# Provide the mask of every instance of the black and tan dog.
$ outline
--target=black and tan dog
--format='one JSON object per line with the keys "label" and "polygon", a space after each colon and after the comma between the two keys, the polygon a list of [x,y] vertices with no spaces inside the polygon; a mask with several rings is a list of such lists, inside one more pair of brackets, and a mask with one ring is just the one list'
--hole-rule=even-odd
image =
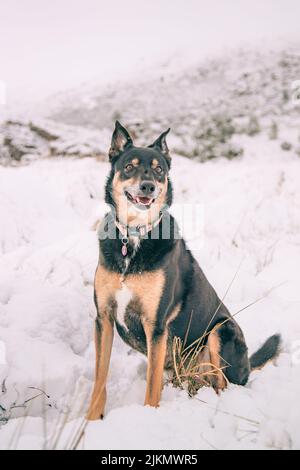
{"label": "black and tan dog", "polygon": [[[95,300],[97,315],[95,328],[96,362],[95,385],[87,418],[93,420],[103,417],[106,398],[106,383],[113,340],[114,325],[125,342],[133,348],[147,355],[148,362],[145,404],[158,407],[161,394],[164,368],[172,368],[172,340],[176,335],[188,346],[202,337],[210,363],[218,372],[214,376],[212,384],[217,392],[225,388],[227,381],[245,386],[252,369],[261,367],[278,353],[281,336],[273,335],[249,360],[246,343],[241,329],[217,295],[179,234],[175,221],[166,209],[172,204],[172,188],[169,175],[171,160],[166,141],[167,130],[153,144],[146,148],[136,147],[126,129],[116,122],[109,154],[111,170],[106,187],[106,201],[111,207],[111,212],[105,216],[99,235],[100,255],[95,277]],[[204,360],[199,353],[199,361]],[[220,371],[224,367],[224,374]]]}

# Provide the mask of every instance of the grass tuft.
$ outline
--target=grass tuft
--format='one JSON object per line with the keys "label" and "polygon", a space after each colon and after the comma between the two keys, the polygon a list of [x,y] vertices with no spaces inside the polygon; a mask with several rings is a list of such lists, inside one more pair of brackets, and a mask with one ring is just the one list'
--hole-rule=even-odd
{"label": "grass tuft", "polygon": [[[222,374],[226,381],[227,381],[223,371],[227,366],[224,366],[219,368],[210,362],[210,357],[208,347],[203,343],[204,337],[199,338],[193,345],[193,347],[185,347],[184,342],[178,337],[174,337],[172,349],[173,359],[173,369],[171,377],[169,381],[175,387],[186,390],[189,396],[192,397],[196,395],[199,389],[205,386],[207,387],[215,385],[213,384],[219,374]],[[221,362],[223,361],[220,356]]]}

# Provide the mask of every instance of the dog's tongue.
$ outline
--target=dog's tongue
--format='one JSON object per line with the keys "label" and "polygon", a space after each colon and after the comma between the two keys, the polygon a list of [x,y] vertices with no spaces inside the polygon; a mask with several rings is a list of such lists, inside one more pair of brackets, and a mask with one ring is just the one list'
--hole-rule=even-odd
{"label": "dog's tongue", "polygon": [[152,199],[151,198],[143,197],[139,197],[138,196],[137,201],[143,204],[148,205],[151,201]]}

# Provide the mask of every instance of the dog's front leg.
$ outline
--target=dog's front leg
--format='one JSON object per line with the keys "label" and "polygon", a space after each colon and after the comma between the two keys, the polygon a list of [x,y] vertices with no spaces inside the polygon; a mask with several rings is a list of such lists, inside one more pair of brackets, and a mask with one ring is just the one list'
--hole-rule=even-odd
{"label": "dog's front leg", "polygon": [[167,339],[168,335],[167,330],[158,333],[153,326],[149,322],[144,322],[144,326],[147,342],[147,355],[148,359],[147,376],[147,383],[145,400],[144,404],[156,407],[159,406],[163,384],[163,375],[167,345]]}
{"label": "dog's front leg", "polygon": [[113,323],[109,315],[99,316],[99,314],[95,322],[95,342],[96,356],[95,379],[94,389],[87,417],[88,420],[95,420],[103,418],[106,399],[106,384],[113,340]]}

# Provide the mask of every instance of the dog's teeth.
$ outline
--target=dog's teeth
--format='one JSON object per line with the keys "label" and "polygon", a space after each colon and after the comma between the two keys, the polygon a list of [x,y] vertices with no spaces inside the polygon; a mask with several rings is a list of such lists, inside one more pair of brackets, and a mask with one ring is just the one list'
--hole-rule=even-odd
{"label": "dog's teeth", "polygon": [[145,206],[151,205],[154,200],[155,199],[150,199],[146,201],[148,202],[145,202],[142,200],[146,198],[141,198],[137,196],[134,200],[135,203],[137,204],[141,204]]}

